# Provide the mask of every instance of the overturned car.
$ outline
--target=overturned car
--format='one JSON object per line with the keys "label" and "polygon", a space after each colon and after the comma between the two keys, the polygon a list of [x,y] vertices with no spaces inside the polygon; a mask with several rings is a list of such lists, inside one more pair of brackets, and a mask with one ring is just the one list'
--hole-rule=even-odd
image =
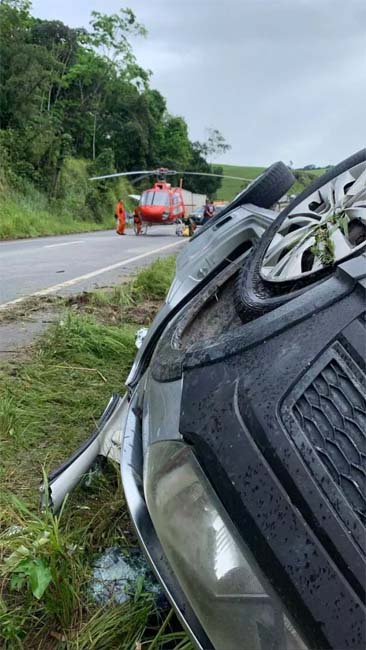
{"label": "overturned car", "polygon": [[292,173],[281,163],[275,163],[195,235],[177,257],[177,272],[166,301],[143,340],[127,382],[126,397],[113,396],[94,433],[75,454],[49,477],[48,496],[55,510],[100,454],[120,460],[125,496],[139,541],[176,611],[197,647],[203,650],[276,650],[345,649],[360,650],[365,647],[366,404],[365,384],[366,314],[366,148],[326,172],[277,215],[270,207],[293,185]]}

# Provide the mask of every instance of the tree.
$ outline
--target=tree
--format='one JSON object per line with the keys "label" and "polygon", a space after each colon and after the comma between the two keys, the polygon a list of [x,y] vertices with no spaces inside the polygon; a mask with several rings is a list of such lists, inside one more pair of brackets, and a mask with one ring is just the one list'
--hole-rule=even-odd
{"label": "tree", "polygon": [[130,80],[141,75],[144,82],[148,80],[148,73],[138,66],[129,39],[130,35],[146,36],[147,32],[145,27],[137,21],[134,13],[130,8],[122,9],[117,13],[108,15],[93,10],[90,23],[92,30],[84,36],[85,45],[91,46],[96,52],[102,52],[104,58],[120,72],[123,70],[128,75]]}
{"label": "tree", "polygon": [[190,155],[190,143],[188,135],[188,128],[184,118],[177,116],[173,116],[168,113],[166,113],[162,121],[162,125],[160,149],[159,155],[160,159],[160,164],[168,167],[184,169],[188,163]]}
{"label": "tree", "polygon": [[217,129],[209,128],[208,131],[208,136],[205,142],[200,144],[201,154],[209,158],[214,155],[223,154],[230,150],[232,146],[227,143],[223,135]]}
{"label": "tree", "polygon": [[[95,220],[101,222],[103,219],[103,210],[108,210],[109,213],[112,214],[116,198],[115,195],[117,180],[108,181],[106,180],[93,181],[89,185],[86,200],[86,205],[90,214],[92,214]],[[105,148],[98,156],[95,161],[89,165],[88,172],[91,176],[95,176],[107,174],[115,172],[114,153],[111,148]]]}
{"label": "tree", "polygon": [[[98,166],[99,173],[107,173],[111,169],[120,171],[167,166],[179,170],[212,171],[205,157],[227,152],[229,146],[217,129],[210,129],[206,143],[191,143],[184,117],[170,115],[165,98],[150,86],[151,72],[138,66],[131,44],[131,36],[146,36],[146,31],[129,8],[110,15],[92,12],[89,30],[71,28],[58,20],[50,21],[31,17],[29,0],[0,0],[0,145],[2,160],[14,183],[17,178],[28,178],[52,198],[64,197],[62,183],[73,168],[72,157],[81,159],[79,169],[85,169],[88,161]],[[115,196],[104,185],[97,185],[89,192],[85,211],[77,207],[81,214],[92,211],[96,218],[102,218],[96,202],[104,209],[112,204]],[[196,191],[212,194],[221,185],[218,178],[186,176],[185,185]]]}
{"label": "tree", "polygon": [[147,108],[146,114],[147,118],[146,126],[149,134],[149,144],[146,162],[148,168],[153,167],[156,165],[160,158],[160,153],[163,146],[165,134],[164,119],[166,112],[166,99],[156,90],[152,89],[148,89],[144,91],[142,99],[146,104]]}
{"label": "tree", "polygon": [[30,14],[31,0],[2,0],[0,4],[0,12],[1,18],[0,25],[1,35],[5,34],[14,33],[14,30],[20,29],[22,32],[33,20]]}
{"label": "tree", "polygon": [[[184,180],[184,184],[186,188],[193,192],[202,193],[212,197],[221,187],[221,178],[217,177],[201,176],[191,176],[187,175]],[[222,167],[216,166],[212,168],[205,159],[202,153],[202,145],[198,142],[191,143],[191,151],[188,166],[189,171],[218,174],[219,175],[223,173]]]}
{"label": "tree", "polygon": [[53,63],[53,74],[50,80],[47,97],[47,109],[49,113],[51,106],[57,102],[65,85],[65,78],[70,68],[75,64],[77,54],[79,47],[80,30],[72,29],[65,25],[60,21],[48,21],[36,19],[31,28],[30,37],[33,44],[43,47],[48,51]]}
{"label": "tree", "polygon": [[63,105],[65,126],[73,136],[75,149],[79,155],[95,159],[97,151],[97,138],[99,125],[104,113],[105,99],[108,87],[115,74],[106,61],[91,50],[84,48],[80,48],[77,53],[76,60],[73,66],[71,66],[64,78],[64,83],[66,90]]}

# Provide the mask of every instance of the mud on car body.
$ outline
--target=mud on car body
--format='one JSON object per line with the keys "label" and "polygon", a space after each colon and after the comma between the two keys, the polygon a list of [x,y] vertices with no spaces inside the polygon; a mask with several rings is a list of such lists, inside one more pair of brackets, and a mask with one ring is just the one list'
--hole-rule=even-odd
{"label": "mud on car body", "polygon": [[[98,430],[70,462],[50,477],[50,495],[56,507],[97,453],[121,455],[121,471],[127,504],[141,545],[196,646],[205,650],[305,650],[330,648],[360,650],[365,647],[366,415],[365,380],[366,319],[365,310],[366,266],[366,152],[365,148],[328,172],[277,216],[265,205],[257,206],[246,196],[237,199],[185,246],[178,259],[177,274],[166,303],[143,342],[128,380],[128,396],[113,398]],[[273,182],[267,186],[267,199],[275,203]]]}

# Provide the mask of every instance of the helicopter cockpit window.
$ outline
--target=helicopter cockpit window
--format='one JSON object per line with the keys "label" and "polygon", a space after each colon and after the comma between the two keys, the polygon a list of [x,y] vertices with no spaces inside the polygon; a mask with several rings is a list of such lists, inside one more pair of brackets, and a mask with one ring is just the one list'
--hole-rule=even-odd
{"label": "helicopter cockpit window", "polygon": [[141,198],[140,205],[150,206],[154,205],[155,206],[170,206],[170,200],[169,193],[164,191],[148,191],[144,192]]}

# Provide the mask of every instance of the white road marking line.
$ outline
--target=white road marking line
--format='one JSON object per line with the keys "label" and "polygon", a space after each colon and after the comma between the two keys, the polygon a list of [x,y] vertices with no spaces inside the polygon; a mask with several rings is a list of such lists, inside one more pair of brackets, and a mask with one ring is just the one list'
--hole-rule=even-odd
{"label": "white road marking line", "polygon": [[64,282],[38,291],[18,298],[8,302],[0,304],[0,311],[10,306],[20,303],[28,298],[45,296],[58,291],[63,288],[68,287],[110,271],[127,265],[144,258],[171,248],[176,247],[186,242],[184,240],[178,242],[160,247],[131,258],[129,258],[103,268]]}
{"label": "white road marking line", "polygon": [[74,240],[74,241],[62,243],[55,244],[49,245],[44,245],[43,248],[51,248],[65,246],[77,244],[81,243],[85,243],[85,240]]}

